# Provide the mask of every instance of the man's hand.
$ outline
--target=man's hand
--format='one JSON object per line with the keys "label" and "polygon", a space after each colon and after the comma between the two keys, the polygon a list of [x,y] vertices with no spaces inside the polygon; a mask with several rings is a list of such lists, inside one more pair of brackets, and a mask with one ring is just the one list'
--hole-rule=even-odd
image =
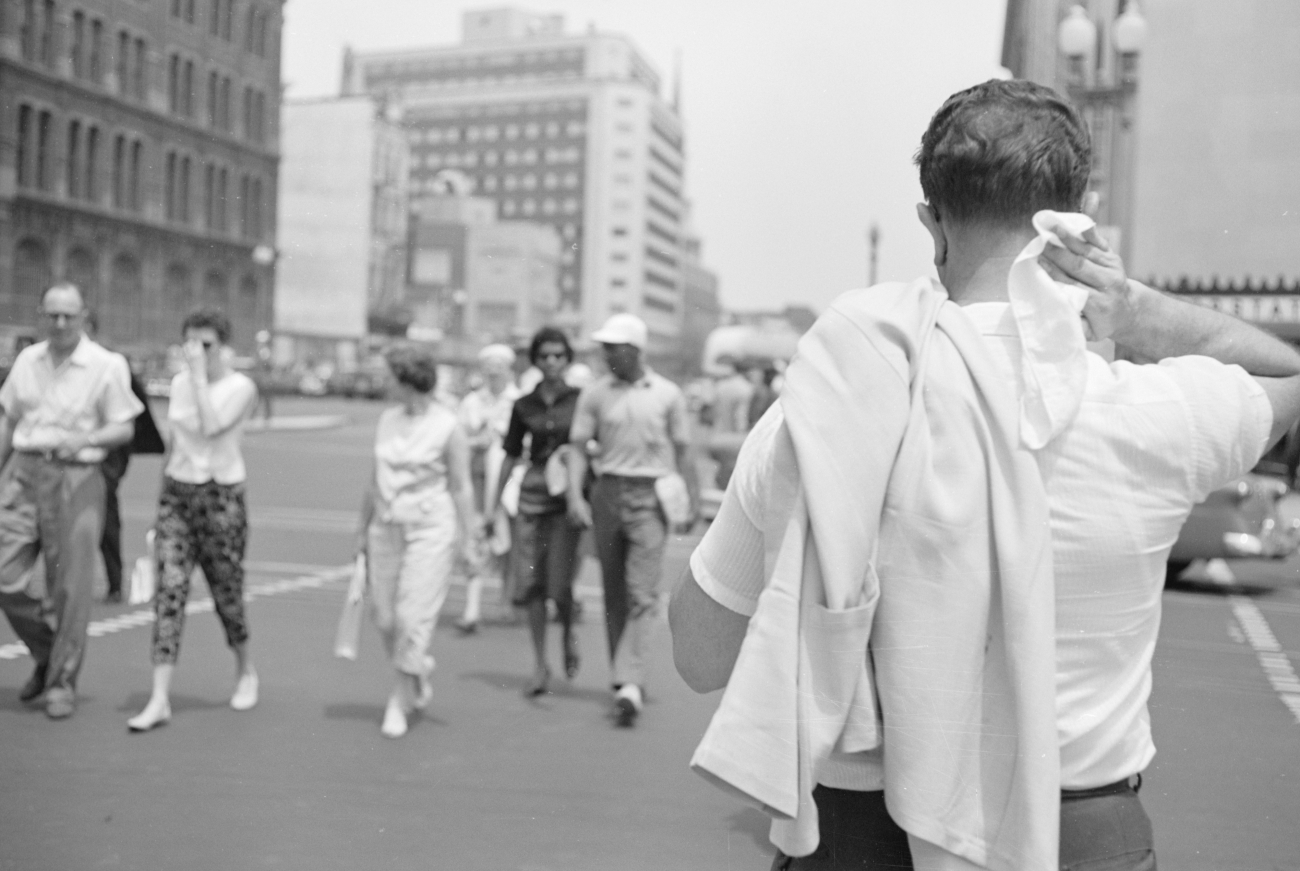
{"label": "man's hand", "polygon": [[1050,243],[1038,260],[1054,280],[1083,286],[1089,293],[1083,310],[1089,341],[1115,337],[1116,333],[1123,333],[1136,317],[1136,304],[1121,257],[1110,248],[1093,227],[1080,236],[1074,233],[1060,221],[1049,221],[1047,227],[1061,240],[1065,248]]}
{"label": "man's hand", "polygon": [[580,495],[571,495],[568,501],[568,517],[571,524],[578,528],[584,529],[592,527],[592,513],[589,503]]}
{"label": "man's hand", "polygon": [[83,449],[91,446],[90,435],[73,433],[66,436],[58,446],[54,449],[54,453],[57,458],[65,461],[74,460],[77,454]]}
{"label": "man's hand", "polygon": [[191,376],[196,381],[207,381],[206,357],[203,344],[197,341],[186,341],[183,346],[183,355]]}

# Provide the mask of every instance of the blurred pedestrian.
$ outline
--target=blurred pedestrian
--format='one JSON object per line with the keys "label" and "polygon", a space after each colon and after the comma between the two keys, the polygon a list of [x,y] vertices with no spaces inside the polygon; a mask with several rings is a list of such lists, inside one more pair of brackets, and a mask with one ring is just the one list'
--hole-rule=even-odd
{"label": "blurred pedestrian", "polygon": [[513,368],[516,358],[514,351],[503,344],[489,344],[478,353],[479,370],[483,383],[464,397],[457,412],[469,444],[470,470],[476,508],[493,528],[490,552],[484,555],[480,570],[472,575],[467,584],[465,609],[457,625],[462,632],[471,633],[476,630],[482,615],[482,591],[486,580],[491,579],[500,583],[500,603],[511,615],[513,596],[508,562],[509,521],[496,502],[501,488],[501,468],[505,455],[502,446],[513,406],[521,394],[515,383]]}
{"label": "blurred pedestrian", "polygon": [[257,388],[259,400],[257,412],[268,425],[273,417],[273,397],[274,366],[270,332],[264,329],[258,331],[255,336],[256,347],[253,379]]}
{"label": "blurred pedestrian", "polygon": [[749,370],[754,387],[753,393],[750,399],[748,411],[748,428],[752,429],[767,410],[775,401],[778,395],[775,383],[779,373],[775,365],[770,362],[763,366],[756,366]]}
{"label": "blurred pedestrian", "polygon": [[709,454],[717,464],[715,483],[719,489],[725,490],[730,480],[740,447],[749,428],[749,408],[754,392],[754,386],[734,358],[727,354],[718,359],[717,364],[722,373],[717,380],[714,392],[714,414],[712,420],[712,431],[709,441]]}
{"label": "blurred pedestrian", "polygon": [[[133,454],[160,454],[165,452],[165,445],[154,420],[142,382],[131,368],[129,360],[122,358],[127,365],[132,393],[145,407],[133,423],[133,436],[130,442],[116,446],[109,450],[101,466],[106,488],[106,502],[104,528],[100,548],[104,563],[107,586],[104,603],[115,604],[122,602],[123,564],[121,546],[121,520],[118,490]],[[98,338],[98,323],[96,313],[91,309],[86,315],[86,335],[92,339]]]}
{"label": "blurred pedestrian", "polygon": [[525,692],[529,695],[545,694],[551,673],[546,658],[545,643],[548,599],[554,603],[562,630],[564,672],[571,680],[579,669],[579,655],[573,631],[573,585],[581,528],[570,522],[564,493],[569,483],[564,455],[569,449],[568,440],[579,391],[565,383],[564,374],[574,355],[565,333],[550,327],[539,330],[530,343],[529,358],[543,377],[532,392],[515,401],[503,446],[505,457],[500,476],[502,488],[517,463],[527,462],[527,470],[521,482],[511,566],[515,574],[515,605],[526,608],[535,657],[534,675]]}
{"label": "blurred pedestrian", "polygon": [[481,522],[475,508],[470,480],[468,442],[454,412],[434,399],[437,376],[436,362],[429,349],[403,344],[391,347],[384,355],[395,379],[394,391],[401,405],[384,410],[376,430],[374,474],[362,499],[357,547],[367,555],[372,614],[396,674],[381,726],[382,735],[395,738],[406,734],[409,715],[427,706],[432,696],[430,677],[436,663],[429,650],[438,616],[447,595],[459,543],[463,543],[472,564],[482,544]]}
{"label": "blurred pedestrian", "polygon": [[248,650],[249,633],[244,604],[244,558],[248,529],[245,489],[246,471],[241,449],[244,428],[257,403],[257,388],[251,378],[231,368],[229,349],[231,326],[224,313],[206,308],[187,315],[181,327],[186,368],[172,378],[168,411],[171,444],[165,466],[154,529],[157,584],[151,651],[153,672],[151,696],[141,712],[127,721],[129,730],[142,733],[170,721],[170,685],[178,659],[191,579],[196,564],[201,567],[236,665],[236,685],[229,704],[236,711],[249,710],[258,703],[259,681]]}
{"label": "blurred pedestrian", "polygon": [[[86,307],[76,285],[59,283],[48,289],[41,298],[39,312],[46,339],[22,350],[0,392],[0,564],[0,607],[36,662],[34,672],[19,693],[22,701],[32,703],[44,695],[46,715],[57,720],[74,714],[77,676],[83,663],[94,582],[101,557],[99,549],[104,527],[105,487],[101,464],[108,449],[131,441],[133,421],[144,407],[131,393],[126,361],[83,335]],[[37,556],[44,559],[46,590],[39,600],[27,586]]]}
{"label": "blurred pedestrian", "polygon": [[[619,726],[632,727],[643,707],[647,654],[659,610],[659,587],[668,526],[655,483],[676,473],[684,477],[690,500],[686,527],[698,513],[698,482],[689,454],[690,435],[684,394],[674,383],[652,371],[642,358],[649,334],[645,322],[631,314],[615,314],[591,337],[602,345],[608,372],[581,391],[570,432],[568,510],[573,524],[592,528],[603,581],[607,635],[615,692],[613,713]],[[597,477],[588,503],[583,492],[591,441],[596,443],[592,459]]]}

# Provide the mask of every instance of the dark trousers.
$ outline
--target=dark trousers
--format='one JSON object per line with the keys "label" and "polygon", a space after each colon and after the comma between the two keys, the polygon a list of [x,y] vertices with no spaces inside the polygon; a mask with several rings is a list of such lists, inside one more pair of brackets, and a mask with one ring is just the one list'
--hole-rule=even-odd
{"label": "dark trousers", "polygon": [[[72,694],[84,657],[105,504],[104,480],[99,466],[58,462],[35,454],[15,453],[0,474],[0,604],[16,635],[26,644],[38,667],[46,667],[45,690]],[[39,598],[28,582],[37,557],[43,557],[45,566],[45,589]]]}
{"label": "dark trousers", "polygon": [[118,491],[119,485],[126,472],[130,457],[130,444],[111,450],[101,466],[105,482],[105,502],[104,527],[100,548],[104,563],[107,582],[107,589],[110,594],[120,594],[122,589],[123,565],[121,545],[121,518]]}
{"label": "dark trousers", "polygon": [[817,785],[813,793],[819,819],[819,847],[811,855],[803,857],[789,857],[778,851],[770,871],[838,871],[842,869],[857,871],[895,871],[913,868],[907,834],[890,817],[886,808],[883,791],[853,791]]}
{"label": "dark trousers", "polygon": [[1094,789],[1063,792],[1061,805],[1060,864],[1061,871],[1157,871],[1152,824],[1141,803],[1136,788],[1126,780]]}
{"label": "dark trousers", "polygon": [[654,488],[654,479],[604,475],[597,479],[592,492],[591,503],[595,548],[602,569],[607,635],[615,685],[632,684],[644,688],[648,648],[657,613],[662,562],[667,538],[667,525]]}

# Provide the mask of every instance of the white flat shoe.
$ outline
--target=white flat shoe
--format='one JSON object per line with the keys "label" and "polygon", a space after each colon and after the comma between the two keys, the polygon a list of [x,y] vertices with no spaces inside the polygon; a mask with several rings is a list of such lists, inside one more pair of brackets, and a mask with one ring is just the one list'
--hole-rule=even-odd
{"label": "white flat shoe", "polygon": [[393,695],[388,702],[380,732],[387,738],[399,738],[406,734],[408,727],[407,717],[400,699]]}
{"label": "white flat shoe", "polygon": [[146,732],[165,725],[169,722],[171,714],[169,704],[154,709],[148,705],[141,713],[129,719],[127,724],[129,732],[138,733]]}
{"label": "white flat shoe", "polygon": [[244,711],[252,709],[258,703],[259,685],[258,676],[254,671],[241,676],[230,701],[231,708],[238,711]]}

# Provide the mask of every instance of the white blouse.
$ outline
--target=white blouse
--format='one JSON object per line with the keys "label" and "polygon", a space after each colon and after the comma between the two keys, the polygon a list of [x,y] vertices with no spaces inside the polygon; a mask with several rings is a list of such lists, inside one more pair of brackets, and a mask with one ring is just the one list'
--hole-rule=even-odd
{"label": "white blouse", "polygon": [[434,522],[447,514],[451,505],[448,483],[447,443],[459,425],[455,414],[450,409],[433,402],[423,414],[411,416],[400,406],[386,409],[378,420],[375,449],[379,518],[385,522],[420,524]]}
{"label": "white blouse", "polygon": [[215,437],[204,436],[192,379],[187,371],[174,376],[171,386],[168,415],[172,438],[171,452],[165,475],[179,482],[197,484],[213,481],[225,485],[243,482],[247,476],[240,446],[245,422],[253,410],[257,387],[249,377],[237,372],[231,372],[219,380],[209,383],[209,392],[220,426],[229,428]]}

